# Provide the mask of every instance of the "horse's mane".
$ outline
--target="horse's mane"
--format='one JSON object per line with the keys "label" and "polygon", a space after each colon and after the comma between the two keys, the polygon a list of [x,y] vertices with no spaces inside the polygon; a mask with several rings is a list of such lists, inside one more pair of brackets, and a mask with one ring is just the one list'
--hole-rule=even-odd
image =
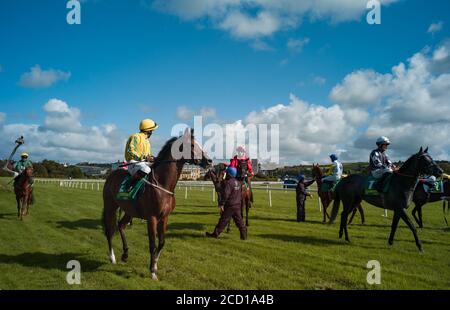
{"label": "horse's mane", "polygon": [[158,154],[153,165],[155,168],[165,160],[169,157],[173,143],[180,138],[174,137],[173,137],[167,141]]}
{"label": "horse's mane", "polygon": [[418,154],[414,154],[412,155],[403,163],[399,169],[400,172],[404,172],[405,169],[409,168],[409,165],[410,167],[412,161],[416,159]]}

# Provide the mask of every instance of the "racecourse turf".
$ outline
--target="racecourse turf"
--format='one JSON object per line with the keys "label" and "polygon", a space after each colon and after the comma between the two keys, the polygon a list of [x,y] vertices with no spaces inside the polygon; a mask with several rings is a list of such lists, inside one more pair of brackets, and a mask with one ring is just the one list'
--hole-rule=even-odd
{"label": "racecourse turf", "polygon": [[[229,234],[224,233],[219,240],[204,237],[205,231],[212,231],[218,219],[218,211],[212,199],[211,189],[192,188],[188,193],[188,199],[184,198],[184,189],[177,191],[177,207],[170,217],[166,243],[158,267],[159,281],[152,281],[148,270],[149,256],[145,222],[137,219],[127,230],[130,253],[128,264],[120,262],[121,248],[120,237],[116,234],[114,244],[118,265],[109,263],[106,240],[101,227],[102,200],[100,191],[60,187],[55,184],[37,183],[35,187],[36,202],[23,222],[17,220],[14,196],[7,184],[8,179],[0,179],[0,289],[288,289],[450,289],[450,230],[445,224],[440,202],[424,206],[424,229],[418,229],[426,252],[418,253],[410,230],[401,221],[393,248],[387,245],[392,212],[385,218],[382,210],[364,204],[367,224],[361,227],[359,215],[349,227],[351,243],[338,239],[338,224],[322,225],[316,197],[307,200],[307,223],[295,222],[295,198],[293,192],[276,191],[272,192],[273,206],[268,207],[266,191],[255,191],[255,204],[250,215],[249,240],[241,241],[235,226]],[[81,285],[70,285],[66,283],[67,263],[70,259],[81,262]],[[369,270],[366,265],[369,260],[378,260],[381,265],[381,285],[369,285],[366,280]]]}

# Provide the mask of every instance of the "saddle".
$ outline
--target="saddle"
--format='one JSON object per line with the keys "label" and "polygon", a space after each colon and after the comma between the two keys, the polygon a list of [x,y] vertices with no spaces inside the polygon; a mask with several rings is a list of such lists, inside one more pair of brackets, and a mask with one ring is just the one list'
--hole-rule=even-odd
{"label": "saddle", "polygon": [[132,176],[128,174],[124,179],[121,184],[119,190],[119,191],[116,196],[117,201],[137,201],[138,198],[143,191],[144,187],[145,181],[148,177],[145,177],[137,182],[130,191],[129,189],[131,184],[132,178]]}
{"label": "saddle", "polygon": [[[376,187],[376,183],[380,181],[376,179],[371,175],[367,175],[364,186],[365,190],[365,195],[370,196],[376,196],[380,195],[380,193],[377,189]],[[391,174],[385,178],[381,187],[383,189],[381,193],[387,193],[389,189],[392,177],[392,174]]]}
{"label": "saddle", "polygon": [[320,192],[327,192],[334,191],[337,185],[340,181],[339,179],[338,181],[334,182],[328,182],[324,181],[321,186],[320,188]]}

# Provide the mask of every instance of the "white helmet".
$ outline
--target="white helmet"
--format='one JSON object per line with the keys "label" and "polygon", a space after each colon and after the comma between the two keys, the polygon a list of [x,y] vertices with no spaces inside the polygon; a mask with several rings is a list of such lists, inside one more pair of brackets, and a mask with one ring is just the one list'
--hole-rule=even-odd
{"label": "white helmet", "polygon": [[390,138],[384,137],[386,136],[382,136],[378,138],[376,142],[377,145],[379,146],[385,144],[389,145],[391,143],[389,139]]}
{"label": "white helmet", "polygon": [[246,151],[244,146],[238,146],[236,149],[236,153],[238,157],[241,157],[246,156]]}
{"label": "white helmet", "polygon": [[429,177],[428,180],[432,182],[436,182],[437,180],[435,176],[433,175]]}

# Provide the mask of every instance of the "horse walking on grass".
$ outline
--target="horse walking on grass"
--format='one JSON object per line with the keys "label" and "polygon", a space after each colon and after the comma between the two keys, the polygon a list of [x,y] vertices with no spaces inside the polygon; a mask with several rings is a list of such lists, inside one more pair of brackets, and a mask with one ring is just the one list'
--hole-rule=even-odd
{"label": "horse walking on grass", "polygon": [[437,165],[428,153],[428,148],[424,150],[420,148],[419,152],[411,156],[391,177],[389,189],[386,193],[371,196],[365,195],[365,185],[367,176],[354,174],[342,179],[340,183],[336,186],[335,193],[336,194],[331,215],[330,224],[334,221],[338,213],[340,201],[342,200],[344,208],[341,214],[341,220],[339,234],[339,239],[345,233],[345,240],[350,242],[347,225],[347,220],[348,216],[359,203],[363,200],[377,207],[394,211],[390,235],[388,241],[389,245],[393,245],[395,234],[399,220],[402,219],[413,233],[416,245],[421,252],[422,250],[422,244],[418,236],[417,231],[406,211],[411,201],[420,175],[432,175],[439,177],[443,172],[441,168]]}
{"label": "horse walking on grass", "polygon": [[[315,165],[313,163],[312,174],[316,182],[318,190],[318,195],[322,204],[323,218],[323,223],[326,223],[327,219],[330,219],[327,209],[330,204],[334,198],[334,193],[332,190],[326,191],[321,191],[322,183],[323,185],[322,179],[324,176],[323,172],[319,164]],[[350,224],[356,212],[359,211],[361,216],[361,224],[364,225],[365,221],[364,211],[363,210],[361,204],[358,204],[357,209],[354,210],[351,218],[348,224]]]}
{"label": "horse walking on grass", "polygon": [[443,193],[427,193],[424,188],[422,184],[419,184],[414,192],[413,199],[415,206],[412,212],[414,218],[420,228],[423,228],[422,211],[422,207],[427,203],[435,202],[443,200],[444,212],[445,216],[445,201],[442,197],[450,197],[450,180],[443,181]]}
{"label": "horse walking on grass", "polygon": [[[212,162],[197,143],[193,135],[193,131],[186,130],[182,137],[170,139],[164,146],[156,158],[150,176],[150,180],[145,183],[143,193],[138,197],[136,202],[115,200],[122,182],[129,172],[122,170],[116,170],[111,173],[106,180],[103,192],[104,209],[102,221],[109,248],[109,256],[112,263],[116,263],[112,240],[114,233],[118,229],[122,240],[123,248],[122,261],[126,262],[128,258],[128,246],[125,234],[125,229],[132,218],[136,217],[147,220],[147,228],[149,241],[150,259],[150,268],[152,279],[157,281],[157,265],[160,255],[165,243],[165,234],[167,230],[168,218],[176,206],[174,191],[185,163],[197,165],[206,168],[210,166]],[[123,217],[117,224],[117,211],[120,207],[125,213]],[[156,246],[156,237],[158,237],[158,246]],[[182,153],[182,156],[174,155]]]}
{"label": "horse walking on grass", "polygon": [[33,167],[26,167],[24,171],[15,178],[14,183],[14,190],[17,202],[18,218],[22,221],[24,216],[28,215],[30,206],[34,203],[33,188],[30,183],[33,176]]}

